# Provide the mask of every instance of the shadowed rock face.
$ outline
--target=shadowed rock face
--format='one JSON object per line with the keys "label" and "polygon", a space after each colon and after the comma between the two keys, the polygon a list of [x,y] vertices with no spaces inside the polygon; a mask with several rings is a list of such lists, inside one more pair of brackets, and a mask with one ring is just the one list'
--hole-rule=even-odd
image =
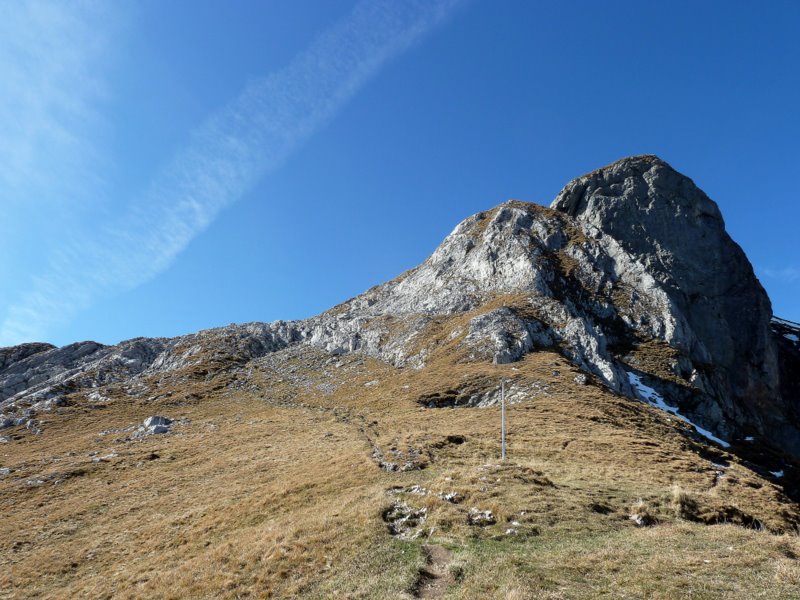
{"label": "shadowed rock face", "polygon": [[423,264],[324,313],[306,320],[235,325],[171,339],[134,339],[112,347],[86,342],[57,349],[40,343],[0,350],[0,425],[12,426],[63,401],[64,396],[118,382],[132,395],[149,393],[147,381],[183,381],[189,369],[207,378],[222,370],[235,375],[250,372],[253,359],[292,346],[310,346],[333,354],[360,353],[403,367],[423,368],[437,345],[447,344],[466,361],[513,362],[540,348],[555,348],[596,381],[628,397],[639,397],[629,381],[632,372],[695,422],[724,439],[736,440],[752,435],[800,457],[797,383],[793,365],[800,365],[800,348],[770,328],[771,305],[743,252],[727,235],[718,207],[693,182],[653,155],[627,158],[568,183],[550,208],[513,200],[463,220]]}
{"label": "shadowed rock face", "polygon": [[[724,423],[748,422],[764,435],[787,430],[783,440],[800,452],[795,427],[785,421],[791,406],[781,398],[777,353],[770,326],[771,304],[743,251],[727,234],[718,206],[690,180],[653,155],[625,159],[568,183],[551,206],[613,238],[658,281],[674,303],[674,309],[684,316],[688,327],[683,336],[669,340],[672,346],[681,349],[697,373],[692,383],[711,397],[723,413],[714,425],[723,435],[736,430]],[[707,401],[706,413],[715,412]]]}
{"label": "shadowed rock face", "polygon": [[14,364],[26,359],[35,354],[56,348],[50,344],[42,343],[27,343],[12,347],[0,348],[0,372],[9,368]]}

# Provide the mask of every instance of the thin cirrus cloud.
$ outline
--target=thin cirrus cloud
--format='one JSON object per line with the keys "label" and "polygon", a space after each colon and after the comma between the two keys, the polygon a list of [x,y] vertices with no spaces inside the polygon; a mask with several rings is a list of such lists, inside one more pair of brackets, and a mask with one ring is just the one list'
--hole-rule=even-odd
{"label": "thin cirrus cloud", "polygon": [[100,154],[94,140],[103,124],[95,106],[107,95],[101,74],[108,53],[114,20],[101,4],[84,2],[62,3],[41,1],[19,2],[2,1],[0,5],[0,79],[3,89],[0,117],[0,181],[4,204],[55,204],[73,200],[76,190],[72,185],[91,177]]}
{"label": "thin cirrus cloud", "polygon": [[784,283],[792,283],[800,280],[800,268],[793,266],[789,266],[777,269],[773,268],[762,268],[759,270],[761,274],[768,278],[780,281]]}
{"label": "thin cirrus cloud", "polygon": [[[0,167],[0,282],[19,284],[29,277],[36,263],[43,264],[51,241],[102,203],[104,153],[102,148],[107,126],[102,117],[102,107],[109,97],[104,77],[114,54],[112,42],[125,18],[128,3],[122,0],[113,6],[97,2],[69,2],[0,0]],[[0,284],[0,303],[11,302],[11,291]]]}
{"label": "thin cirrus cloud", "polygon": [[203,231],[223,209],[244,195],[263,174],[276,169],[358,91],[379,69],[441,23],[462,0],[366,0],[358,3],[349,15],[326,31],[284,68],[247,86],[232,102],[211,117],[195,132],[188,145],[153,180],[120,220],[107,224],[88,237],[84,231],[80,242],[66,243],[51,255],[48,269],[34,278],[31,287],[10,308],[0,330],[0,346],[44,337],[50,329],[91,305],[95,299],[139,286],[168,267],[193,238]]}

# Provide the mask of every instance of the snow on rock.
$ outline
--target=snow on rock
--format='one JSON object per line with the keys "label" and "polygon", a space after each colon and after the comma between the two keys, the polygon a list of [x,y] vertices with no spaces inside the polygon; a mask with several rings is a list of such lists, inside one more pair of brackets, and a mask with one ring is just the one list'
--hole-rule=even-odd
{"label": "snow on rock", "polygon": [[778,470],[780,471],[770,471],[770,472],[774,477],[779,478],[780,478],[784,476],[784,471],[782,470]]}
{"label": "snow on rock", "polygon": [[702,436],[726,448],[731,447],[729,443],[715,436],[709,431],[697,425],[684,416],[679,413],[677,408],[667,405],[662,396],[652,388],[644,384],[641,380],[639,376],[632,372],[628,372],[628,377],[631,384],[641,399],[653,406],[671,414],[686,423],[690,425]]}

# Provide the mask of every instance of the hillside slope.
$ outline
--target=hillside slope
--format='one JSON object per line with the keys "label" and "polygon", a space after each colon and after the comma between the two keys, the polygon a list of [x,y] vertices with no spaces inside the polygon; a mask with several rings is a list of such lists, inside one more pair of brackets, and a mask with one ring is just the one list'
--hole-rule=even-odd
{"label": "hillside slope", "polygon": [[[172,339],[134,339],[112,347],[86,342],[60,348],[35,343],[0,350],[0,532],[1,597],[342,597],[581,598],[594,597],[792,598],[799,584],[797,382],[800,354],[793,324],[771,321],[770,304],[739,247],[726,235],[716,205],[664,162],[649,156],[626,159],[568,184],[551,209],[514,200],[464,220],[424,264],[319,316],[303,321],[231,326]],[[499,461],[499,399],[503,379],[508,402],[509,459]]]}

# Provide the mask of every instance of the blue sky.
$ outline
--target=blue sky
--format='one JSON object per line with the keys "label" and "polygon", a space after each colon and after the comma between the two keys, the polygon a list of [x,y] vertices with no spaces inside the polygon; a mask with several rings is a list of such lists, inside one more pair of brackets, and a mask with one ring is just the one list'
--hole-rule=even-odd
{"label": "blue sky", "polygon": [[800,213],[793,181],[800,172],[800,40],[800,2],[699,2],[554,2],[465,0],[397,0],[358,2],[341,0],[28,2],[0,0],[0,282],[0,346],[33,340],[64,344],[88,338],[111,344],[135,336],[171,336],[229,323],[310,317],[423,261],[462,218],[513,197],[548,204],[569,179],[627,155],[654,152],[688,175],[720,205],[730,234],[747,252],[779,315],[800,322],[800,257],[797,235]]}

